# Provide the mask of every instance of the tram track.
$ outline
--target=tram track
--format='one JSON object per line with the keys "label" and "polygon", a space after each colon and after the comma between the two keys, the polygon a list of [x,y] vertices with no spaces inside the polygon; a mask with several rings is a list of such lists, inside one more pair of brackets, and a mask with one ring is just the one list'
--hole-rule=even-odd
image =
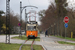
{"label": "tram track", "polygon": [[[25,44],[27,40],[25,40],[20,47],[19,50],[22,50],[23,45]],[[34,50],[32,46],[31,49],[32,50]],[[31,47],[33,44],[32,42]]]}
{"label": "tram track", "polygon": [[20,47],[19,50],[22,50],[22,46],[23,46],[26,40],[25,40]]}

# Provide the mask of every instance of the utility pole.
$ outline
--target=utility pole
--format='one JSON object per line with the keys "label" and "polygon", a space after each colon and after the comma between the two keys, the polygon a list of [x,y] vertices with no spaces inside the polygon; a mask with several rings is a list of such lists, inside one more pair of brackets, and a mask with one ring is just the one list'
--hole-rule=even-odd
{"label": "utility pole", "polygon": [[1,33],[1,14],[0,16],[0,35]]}
{"label": "utility pole", "polygon": [[52,24],[51,26],[51,35],[52,33]]}
{"label": "utility pole", "polygon": [[6,43],[10,44],[10,0],[6,0]]}
{"label": "utility pole", "polygon": [[50,28],[50,35],[51,33],[51,26]]}
{"label": "utility pole", "polygon": [[25,35],[26,33],[26,29],[27,17],[26,19],[27,15],[26,10],[25,8]]}
{"label": "utility pole", "polygon": [[54,37],[55,35],[55,31],[56,23],[54,23]]}
{"label": "utility pole", "polygon": [[20,32],[19,37],[22,37],[21,31],[22,23],[22,2],[20,0],[20,25],[21,23],[20,28]]}

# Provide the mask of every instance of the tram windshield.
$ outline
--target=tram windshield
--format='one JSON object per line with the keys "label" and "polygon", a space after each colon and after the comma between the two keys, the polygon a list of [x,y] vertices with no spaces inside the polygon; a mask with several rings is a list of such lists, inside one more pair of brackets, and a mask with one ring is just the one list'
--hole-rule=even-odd
{"label": "tram windshield", "polygon": [[28,25],[27,30],[36,30],[36,26],[29,26]]}

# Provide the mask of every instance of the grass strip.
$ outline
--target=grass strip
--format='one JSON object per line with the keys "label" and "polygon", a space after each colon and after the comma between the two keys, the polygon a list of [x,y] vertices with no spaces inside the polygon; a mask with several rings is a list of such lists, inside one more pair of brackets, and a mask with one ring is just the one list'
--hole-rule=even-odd
{"label": "grass strip", "polygon": [[66,42],[62,41],[58,41],[59,44],[64,44],[75,45],[75,43]]}
{"label": "grass strip", "polygon": [[[70,40],[75,41],[75,38],[72,38],[66,37],[67,40]],[[58,36],[54,36],[60,38],[65,39],[65,37]]]}
{"label": "grass strip", "polygon": [[[18,39],[23,40],[27,40],[27,38],[24,34],[21,39],[20,37],[19,39],[19,36],[12,37],[12,39]],[[36,41],[40,41],[40,37],[38,37],[34,40]],[[29,41],[32,41],[34,39],[29,39]]]}
{"label": "grass strip", "polygon": [[[20,44],[10,44],[0,43],[0,50],[19,50],[19,47],[22,45]],[[42,46],[40,45],[33,45],[33,48],[36,50],[44,50]],[[31,45],[29,44],[25,44],[22,48],[22,50],[30,50]]]}

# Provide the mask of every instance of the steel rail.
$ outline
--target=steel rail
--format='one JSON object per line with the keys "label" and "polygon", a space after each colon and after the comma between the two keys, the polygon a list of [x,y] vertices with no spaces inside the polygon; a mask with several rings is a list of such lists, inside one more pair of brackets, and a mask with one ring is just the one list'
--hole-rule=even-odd
{"label": "steel rail", "polygon": [[24,45],[25,41],[24,41],[22,45],[20,46],[19,50],[21,50],[23,45]]}
{"label": "steel rail", "polygon": [[[24,44],[27,40],[25,40],[20,47],[19,50],[21,50]],[[33,47],[31,47],[31,50],[34,50]],[[31,41],[34,42],[30,45],[32,46],[33,44],[35,42]]]}

